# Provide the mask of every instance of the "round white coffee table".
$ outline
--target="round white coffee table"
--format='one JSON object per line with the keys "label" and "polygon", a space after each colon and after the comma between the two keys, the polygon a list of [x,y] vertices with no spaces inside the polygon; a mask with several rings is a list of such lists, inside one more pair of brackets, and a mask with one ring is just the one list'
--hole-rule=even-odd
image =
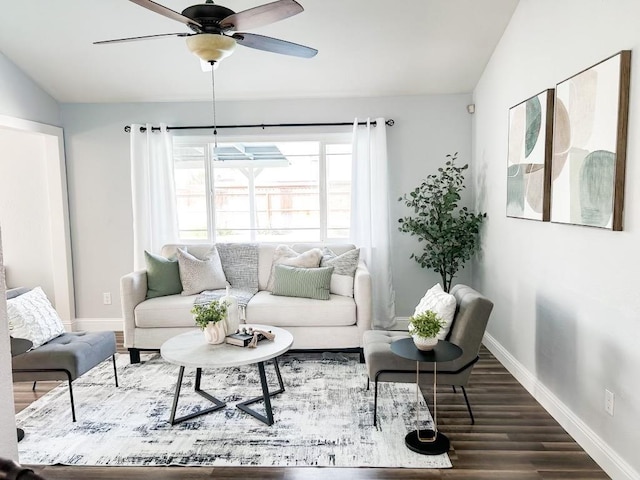
{"label": "round white coffee table", "polygon": [[[192,418],[218,410],[226,406],[225,402],[204,391],[200,387],[203,368],[220,368],[254,364],[258,365],[263,395],[237,404],[236,407],[270,426],[274,423],[270,398],[284,391],[284,386],[277,361],[277,357],[289,350],[293,342],[293,338],[290,332],[280,328],[271,326],[251,324],[241,327],[252,327],[257,330],[269,331],[275,335],[275,340],[261,340],[256,348],[242,347],[226,344],[213,345],[206,343],[203,332],[198,330],[179,335],[168,340],[161,347],[161,355],[166,361],[180,366],[173,402],[172,410],[169,421],[173,425]],[[195,387],[195,392],[212,402],[214,406],[180,417],[176,418],[176,413],[185,367],[196,368]],[[264,363],[270,359],[273,363],[279,386],[277,390],[270,392],[267,384]],[[264,402],[266,416],[249,408],[249,405],[260,401]]]}

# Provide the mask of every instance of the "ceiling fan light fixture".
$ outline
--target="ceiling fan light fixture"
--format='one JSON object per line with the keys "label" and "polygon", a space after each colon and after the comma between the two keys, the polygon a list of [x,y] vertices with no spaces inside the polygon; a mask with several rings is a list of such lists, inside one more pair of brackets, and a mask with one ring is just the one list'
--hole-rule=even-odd
{"label": "ceiling fan light fixture", "polygon": [[190,36],[186,38],[187,46],[191,52],[198,56],[201,60],[208,62],[218,62],[232,54],[236,46],[236,41],[231,37],[219,34],[208,34],[204,33]]}

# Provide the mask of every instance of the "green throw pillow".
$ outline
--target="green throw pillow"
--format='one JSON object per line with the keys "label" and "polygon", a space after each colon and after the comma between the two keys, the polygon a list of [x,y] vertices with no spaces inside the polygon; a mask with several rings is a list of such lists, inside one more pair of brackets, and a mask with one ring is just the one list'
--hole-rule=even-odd
{"label": "green throw pillow", "polygon": [[182,283],[181,283],[178,263],[177,259],[168,259],[162,256],[151,254],[145,250],[145,260],[147,271],[147,293],[146,298],[151,298],[182,293]]}
{"label": "green throw pillow", "polygon": [[274,284],[272,292],[273,295],[308,298],[322,300],[330,300],[330,288],[331,278],[334,268],[330,267],[307,268],[284,265],[275,265],[274,272]]}

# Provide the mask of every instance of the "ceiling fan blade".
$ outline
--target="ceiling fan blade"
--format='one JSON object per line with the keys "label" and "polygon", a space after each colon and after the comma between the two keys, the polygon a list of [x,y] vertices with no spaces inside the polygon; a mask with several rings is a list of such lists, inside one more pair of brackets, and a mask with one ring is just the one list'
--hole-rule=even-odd
{"label": "ceiling fan blade", "polygon": [[248,47],[260,50],[287,55],[309,58],[314,57],[319,51],[309,47],[286,41],[270,37],[249,33],[235,33],[232,37],[236,40],[238,44]]}
{"label": "ceiling fan blade", "polygon": [[130,1],[147,9],[171,19],[178,21],[187,25],[192,25],[203,28],[202,25],[198,22],[177,12],[166,7],[151,0],[130,0]]}
{"label": "ceiling fan blade", "polygon": [[239,12],[225,18],[219,23],[224,29],[237,31],[240,30],[249,30],[281,20],[300,13],[304,10],[302,6],[294,0],[279,0],[277,1]]}
{"label": "ceiling fan blade", "polygon": [[168,34],[147,35],[145,36],[133,37],[118,39],[108,40],[93,42],[94,45],[129,42],[134,41],[150,39],[166,37],[172,36],[183,37],[193,35],[189,33],[170,33]]}

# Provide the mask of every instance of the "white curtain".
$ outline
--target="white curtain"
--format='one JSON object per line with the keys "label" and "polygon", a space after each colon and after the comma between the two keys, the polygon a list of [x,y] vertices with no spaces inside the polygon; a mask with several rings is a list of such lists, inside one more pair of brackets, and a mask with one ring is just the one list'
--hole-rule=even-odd
{"label": "white curtain", "polygon": [[376,118],[374,127],[368,118],[365,125],[358,125],[359,119],[355,119],[353,129],[352,174],[351,241],[361,248],[361,254],[371,272],[373,304],[373,323],[376,328],[388,328],[393,326],[395,314],[395,296],[392,283],[390,252],[390,230],[388,168],[385,118]]}
{"label": "white curtain", "polygon": [[152,125],[143,125],[147,129],[142,133],[140,124],[131,124],[130,140],[132,194],[134,251],[134,269],[145,269],[144,250],[158,254],[164,244],[178,242],[178,229],[171,135],[167,130],[166,125],[162,124],[160,131],[152,131]]}

